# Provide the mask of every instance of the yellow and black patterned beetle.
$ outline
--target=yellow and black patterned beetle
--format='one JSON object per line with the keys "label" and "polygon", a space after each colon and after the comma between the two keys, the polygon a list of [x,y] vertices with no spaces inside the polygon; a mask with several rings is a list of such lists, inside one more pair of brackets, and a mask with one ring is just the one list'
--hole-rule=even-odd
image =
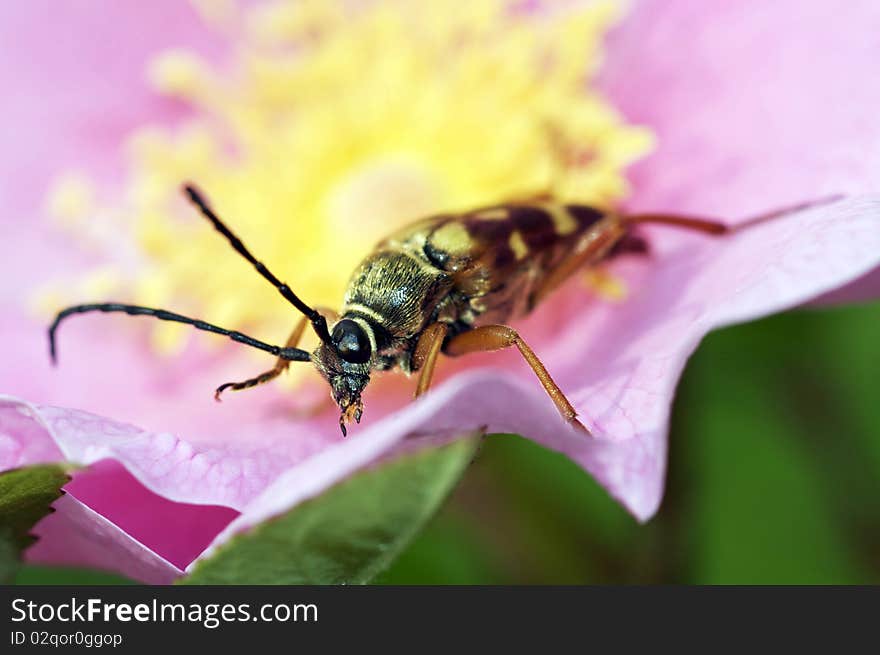
{"label": "yellow and black patterned beetle", "polygon": [[[360,421],[363,407],[361,395],[373,372],[394,369],[419,373],[415,397],[428,391],[439,353],[455,356],[516,346],[537,376],[564,419],[587,433],[575,410],[530,347],[506,321],[530,312],[575,271],[598,264],[620,251],[644,249],[644,242],[631,232],[638,223],[662,223],[720,236],[732,230],[721,222],[699,218],[654,214],[628,215],[601,211],[585,205],[555,203],[545,198],[488,207],[464,213],[439,215],[418,221],[381,241],[357,268],[351,277],[339,316],[310,307],[254,257],[218,217],[195,187],[185,186],[185,192],[202,213],[244,258],[303,314],[284,347],[268,344],[243,334],[160,309],[116,303],[79,304],[59,312],[49,329],[50,355],[55,362],[55,333],[60,322],[69,315],[94,311],[143,315],[182,323],[227,336],[236,341],[269,352],[279,359],[273,368],[247,381],[223,384],[214,392],[217,400],[225,389],[242,390],[274,379],[293,361],[311,361],[330,385],[332,398],[341,409],[340,426],[344,435],[349,421]],[[309,322],[321,341],[312,354],[296,347]],[[815,204],[808,203],[757,217],[736,229]]]}

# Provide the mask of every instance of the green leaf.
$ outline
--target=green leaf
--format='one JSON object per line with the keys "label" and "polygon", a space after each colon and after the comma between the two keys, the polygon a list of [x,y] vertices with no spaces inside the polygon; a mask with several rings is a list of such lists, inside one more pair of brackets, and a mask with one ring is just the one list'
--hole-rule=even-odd
{"label": "green leaf", "polygon": [[52,511],[51,504],[62,495],[61,487],[67,483],[70,479],[65,468],[55,465],[40,465],[11,470],[0,474],[0,582],[9,583],[14,577],[19,565],[21,553],[35,541],[35,537],[30,534],[30,530],[39,520]]}
{"label": "green leaf", "polygon": [[[802,310],[711,334],[696,354],[678,400],[679,433],[673,441],[671,470],[687,474],[683,483],[670,485],[673,490],[686,488],[688,515],[677,520],[690,533],[684,538],[694,545],[686,557],[688,582],[707,584],[876,584],[880,506],[876,493],[877,469],[869,448],[880,443],[876,409],[876,364],[880,350],[875,334],[880,305],[807,312]],[[874,421],[860,423],[858,394],[873,400]],[[691,449],[676,462],[676,442]]]}
{"label": "green leaf", "polygon": [[114,573],[82,567],[68,566],[38,565],[29,563],[20,566],[13,582],[14,585],[31,586],[58,585],[70,586],[77,585],[105,586],[112,585],[133,585],[141,583]]}
{"label": "green leaf", "polygon": [[208,559],[197,565],[190,576],[180,581],[184,584],[365,584],[386,568],[434,514],[455,485],[474,456],[480,441],[479,434],[473,434],[441,447],[425,448],[360,472],[333,487],[318,497],[305,501],[288,512],[256,526],[248,532],[235,536]]}

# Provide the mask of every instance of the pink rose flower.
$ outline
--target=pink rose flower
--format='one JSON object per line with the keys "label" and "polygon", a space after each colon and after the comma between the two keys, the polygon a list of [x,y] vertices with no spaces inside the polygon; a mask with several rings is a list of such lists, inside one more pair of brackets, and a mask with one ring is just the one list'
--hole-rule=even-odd
{"label": "pink rose flower", "polygon": [[880,170],[880,82],[864,73],[880,58],[880,45],[871,29],[880,18],[876,2],[738,3],[643,0],[611,34],[601,73],[602,88],[627,118],[656,132],[658,150],[632,169],[630,208],[722,217],[732,223],[769,209],[834,193],[848,197],[719,240],[659,227],[644,230],[652,248],[649,256],[620,259],[613,269],[629,290],[624,303],[597,302],[574,281],[534,316],[517,325],[596,435],[592,440],[567,428],[527,368],[512,354],[442,365],[441,382],[419,402],[407,403],[411,382],[385,379],[365,398],[365,421],[344,440],[332,412],[309,417],[291,415],[289,392],[268,389],[231,396],[218,408],[210,393],[220,382],[246,376],[254,362],[233,349],[207,350],[195,336],[177,357],[156,357],[136,319],[99,317],[73,319],[60,331],[60,368],[51,370],[46,354],[45,325],[30,309],[36,289],[53,280],[87,270],[93,262],[45,218],[44,198],[52,181],[66,169],[84,170],[110,185],[121,182],[120,147],[125,137],[143,123],[178,124],[191,115],[190,107],[151,92],[143,79],[148,60],[160,51],[185,45],[219,61],[227,54],[226,44],[186,7],[173,2],[138,5],[136,11],[112,2],[92,11],[50,1],[0,6],[0,39],[12,55],[0,61],[0,77],[9,94],[0,111],[5,126],[15,126],[0,156],[0,196],[5,224],[2,294],[3,360],[0,405],[0,470],[46,461],[70,461],[86,465],[36,530],[41,539],[27,552],[31,560],[111,568],[145,582],[168,583],[229,536],[290,508],[394,450],[410,435],[459,432],[477,427],[522,434],[577,461],[641,521],[652,517],[662,499],[668,422],[673,390],[688,358],[708,331],[815,301],[875,298],[880,290],[880,196],[874,195]]}

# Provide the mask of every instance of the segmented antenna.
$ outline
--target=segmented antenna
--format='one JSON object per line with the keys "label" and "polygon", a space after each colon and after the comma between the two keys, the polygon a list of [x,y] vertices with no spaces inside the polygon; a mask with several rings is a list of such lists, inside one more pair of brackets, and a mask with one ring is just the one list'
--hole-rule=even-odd
{"label": "segmented antenna", "polygon": [[310,356],[308,352],[297,348],[287,348],[265,343],[237,331],[228,330],[209,323],[164,310],[132,305],[116,303],[95,303],[74,306],[66,308],[57,315],[48,330],[50,357],[53,365],[57,363],[56,348],[56,332],[61,322],[70,315],[97,311],[106,313],[121,312],[135,316],[140,315],[149,316],[162,320],[176,322],[190,325],[198,329],[226,336],[236,342],[262,350],[288,361],[310,361]]}
{"label": "segmented antenna", "polygon": [[214,212],[203,195],[191,184],[186,184],[183,189],[191,201],[213,225],[215,229],[223,235],[237,252],[253,265],[257,272],[272,284],[282,296],[308,318],[319,338],[325,343],[330,344],[331,340],[326,321],[322,315],[306,304],[292,291],[288,285],[282,282],[261,262],[252,255],[242,242],[223,222]]}

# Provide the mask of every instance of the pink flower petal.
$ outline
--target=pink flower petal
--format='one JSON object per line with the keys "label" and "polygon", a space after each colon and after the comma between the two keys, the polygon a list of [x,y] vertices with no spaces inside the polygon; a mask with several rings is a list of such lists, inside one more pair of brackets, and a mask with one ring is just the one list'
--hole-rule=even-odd
{"label": "pink flower petal", "polygon": [[638,208],[671,209],[723,216],[746,215],[789,203],[836,193],[876,192],[880,179],[880,123],[875,119],[880,105],[880,78],[875,74],[880,48],[875,29],[880,22],[880,5],[872,0],[855,0],[843,6],[831,0],[799,0],[716,2],[691,2],[687,0],[639,0],[610,41],[603,76],[608,93],[628,118],[650,126],[659,136],[656,154],[634,167]]}
{"label": "pink flower petal", "polygon": [[[727,3],[680,0],[640,0],[610,40],[603,76],[605,90],[628,118],[650,126],[658,135],[658,151],[633,167],[634,205],[655,211],[661,209],[721,216],[760,212],[772,207],[838,193],[873,193],[880,187],[880,78],[875,73],[880,47],[875,28],[880,22],[880,5],[872,0],[850,2],[782,0],[770,3],[755,0]],[[832,303],[860,301],[880,296],[880,270],[818,301]]]}
{"label": "pink flower petal", "polygon": [[42,0],[21,3],[0,3],[0,39],[6,54],[0,61],[0,84],[6,92],[0,113],[5,127],[4,149],[0,150],[0,192],[4,204],[17,210],[0,215],[2,223],[18,223],[40,210],[45,190],[54,175],[72,168],[118,180],[124,171],[119,146],[135,127],[147,122],[170,121],[183,115],[183,105],[153,93],[146,84],[146,66],[151,57],[164,49],[184,45],[194,50],[215,54],[221,50],[221,40],[201,23],[190,4],[167,0],[144,3],[101,2],[98,7]]}
{"label": "pink flower petal", "polygon": [[[0,470],[48,461],[70,461],[87,466],[106,459],[118,460],[147,490],[173,501],[183,503],[221,505],[240,510],[271,481],[307,453],[298,447],[297,439],[276,446],[246,448],[237,444],[235,439],[219,441],[213,446],[184,441],[171,433],[150,431],[78,410],[36,405],[7,396],[0,397]],[[117,498],[100,501],[99,496],[106,491],[98,490],[94,500],[105,509],[113,507]],[[294,434],[289,420],[282,429],[287,433]]]}
{"label": "pink flower petal", "polygon": [[169,584],[182,573],[178,568],[127,534],[105,518],[79,501],[68,493],[54,503],[55,512],[44,518],[37,526],[38,541],[26,552],[28,561],[65,565],[87,566],[118,572],[133,579],[153,584]]}
{"label": "pink flower petal", "polygon": [[[118,461],[105,460],[75,474],[72,482],[64,490],[81,501],[87,498],[88,504],[100,506],[102,517],[151,550],[178,567],[183,568],[193,560],[238,513],[233,509],[216,505],[200,505],[173,501],[149,490],[130,474]],[[113,503],[95,503],[93,499],[113,495]],[[106,493],[109,488],[113,494]]]}
{"label": "pink flower petal", "polygon": [[880,298],[880,267],[848,284],[820,296],[811,304],[822,305],[828,305],[863,302]]}

